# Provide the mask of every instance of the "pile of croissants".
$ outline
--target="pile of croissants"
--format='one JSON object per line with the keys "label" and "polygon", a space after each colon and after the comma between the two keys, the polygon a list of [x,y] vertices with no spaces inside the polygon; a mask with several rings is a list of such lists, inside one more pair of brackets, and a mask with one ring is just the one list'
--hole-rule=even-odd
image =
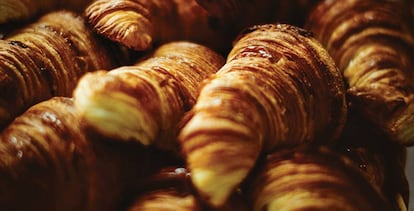
{"label": "pile of croissants", "polygon": [[0,210],[85,211],[199,210],[214,211],[285,210],[404,211],[408,209],[409,189],[405,172],[407,147],[414,145],[414,3],[409,1],[365,0],[65,0],[1,0],[0,5]]}

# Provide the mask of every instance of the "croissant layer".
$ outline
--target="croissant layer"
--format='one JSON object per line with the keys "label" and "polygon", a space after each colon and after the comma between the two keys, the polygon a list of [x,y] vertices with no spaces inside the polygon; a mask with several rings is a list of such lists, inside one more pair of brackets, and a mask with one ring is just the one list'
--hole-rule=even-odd
{"label": "croissant layer", "polygon": [[225,201],[227,196],[237,187],[254,165],[257,158],[262,151],[267,152],[279,147],[296,145],[308,142],[315,142],[320,139],[330,143],[337,138],[341,132],[345,119],[346,110],[344,85],[339,71],[327,53],[309,32],[293,26],[281,24],[275,25],[270,24],[255,27],[245,31],[236,42],[227,59],[227,63],[212,77],[207,80],[201,88],[197,101],[185,120],[183,129],[180,131],[179,138],[190,169],[193,175],[192,180],[202,196],[212,204],[218,206]]}
{"label": "croissant layer", "polygon": [[15,117],[34,104],[54,96],[71,96],[72,92],[81,76],[88,71],[104,68],[110,68],[116,64],[111,54],[84,23],[84,19],[71,12],[65,11],[58,11],[46,15],[42,17],[36,22],[21,29],[0,41],[0,60],[2,61],[0,65],[0,127],[4,127]]}
{"label": "croissant layer", "polygon": [[25,113],[15,119],[0,135],[0,197],[0,206],[5,210],[40,210],[44,211],[61,210],[71,211],[76,210],[100,211],[105,210],[116,210],[123,205],[131,192],[144,189],[141,181],[152,175],[165,165],[175,165],[183,163],[180,159],[168,153],[155,149],[145,148],[141,145],[121,143],[98,136],[90,131],[83,130],[81,119],[72,98],[55,97],[30,107]]}
{"label": "croissant layer", "polygon": [[202,44],[217,50],[223,51],[228,48],[232,38],[227,35],[227,28],[216,24],[215,19],[210,17],[206,10],[199,6],[195,0],[155,0],[151,1],[147,0],[98,0],[90,4],[85,11],[85,15],[93,28],[100,34],[112,40],[122,44],[134,50],[147,50],[156,45],[178,40],[186,40]]}
{"label": "croissant layer", "polygon": [[161,46],[150,56],[146,59],[138,61],[134,66],[123,66],[107,72],[101,71],[86,74],[80,81],[74,92],[75,103],[84,119],[86,127],[94,128],[101,135],[125,141],[136,141],[146,145],[156,145],[161,148],[177,150],[178,146],[176,141],[177,125],[186,111],[190,109],[195,101],[198,87],[202,80],[218,70],[224,62],[223,57],[208,48],[191,42],[173,42]]}
{"label": "croissant layer", "polygon": [[408,11],[404,10],[399,2],[379,1],[345,0],[347,1],[322,1],[311,14],[306,27],[314,32],[316,36],[328,50],[341,70],[348,85],[347,91],[352,109],[356,110],[384,131],[394,140],[405,145],[410,145],[414,143],[413,123],[414,101],[413,76],[414,64],[412,58],[414,54],[414,36],[409,21]]}
{"label": "croissant layer", "polygon": [[284,149],[276,151],[270,154],[264,159],[263,164],[256,173],[247,191],[254,210],[346,210],[350,211],[355,210],[392,210],[390,206],[384,198],[371,185],[368,181],[352,163],[347,156],[341,154],[328,147],[303,146],[293,149]]}

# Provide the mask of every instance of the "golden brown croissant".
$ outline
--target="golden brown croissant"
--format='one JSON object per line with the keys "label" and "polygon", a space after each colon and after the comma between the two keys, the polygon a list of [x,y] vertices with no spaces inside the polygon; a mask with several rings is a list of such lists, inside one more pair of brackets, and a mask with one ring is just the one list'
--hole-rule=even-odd
{"label": "golden brown croissant", "polygon": [[0,3],[0,25],[18,21],[26,21],[38,15],[58,9],[68,9],[80,12],[85,7],[92,1],[90,0],[2,0]]}
{"label": "golden brown croissant", "polygon": [[314,147],[316,146],[303,146],[291,149],[280,149],[270,154],[264,159],[263,163],[258,169],[247,186],[246,191],[254,210],[284,210],[288,211],[293,210],[342,210],[346,211],[371,210],[392,210],[388,202],[371,185],[365,177],[353,164],[347,157],[326,146]]}
{"label": "golden brown croissant", "polygon": [[339,71],[333,61],[319,43],[313,38],[309,32],[293,26],[281,24],[274,25],[270,24],[251,28],[242,35],[236,42],[227,59],[227,63],[212,77],[203,85],[196,103],[185,119],[179,138],[192,175],[192,180],[201,195],[213,205],[218,206],[222,204],[230,193],[234,190],[250,171],[261,151],[268,151],[277,147],[294,145],[321,140],[329,143],[339,136],[345,120],[346,112],[344,85]]}
{"label": "golden brown croissant", "polygon": [[165,189],[167,190],[162,190],[150,192],[142,196],[135,201],[133,205],[126,210],[131,211],[150,211],[154,210],[163,211],[174,211],[178,210],[185,211],[201,211],[202,209],[196,199],[195,196],[190,194],[186,195],[182,193],[175,191],[177,190]]}
{"label": "golden brown croissant", "polygon": [[86,74],[80,81],[74,92],[75,103],[83,117],[86,127],[92,128],[102,135],[126,141],[138,141],[145,145],[154,144],[165,149],[176,149],[178,144],[175,140],[177,125],[184,113],[190,109],[195,101],[198,87],[202,80],[214,73],[223,65],[224,61],[223,57],[206,47],[191,42],[173,42],[160,46],[149,58],[139,61],[135,66],[125,66],[117,68],[108,72],[100,71]]}
{"label": "golden brown croissant", "polygon": [[231,199],[225,203],[225,205],[219,208],[212,208],[202,202],[199,198],[191,184],[191,174],[185,167],[167,167],[144,180],[137,196],[133,201],[133,203],[126,209],[130,211],[155,210],[168,210],[173,211],[180,210],[197,211],[195,210],[214,211],[245,211],[249,210],[245,199],[239,194],[232,195]]}
{"label": "golden brown croissant", "polygon": [[85,14],[89,22],[98,33],[110,39],[123,44],[128,47],[137,50],[147,50],[155,43],[163,43],[176,40],[188,40],[209,46],[217,50],[221,50],[228,46],[232,38],[226,38],[226,28],[221,28],[213,23],[215,21],[210,19],[206,11],[193,0],[155,0],[151,1],[147,0],[97,0],[87,7]]}
{"label": "golden brown croissant", "polygon": [[414,85],[412,79],[414,75],[414,38],[407,13],[398,2],[367,0],[346,0],[344,1],[323,1],[312,13],[307,24],[307,28],[314,32],[316,36],[328,50],[341,70],[349,87],[348,92],[351,108],[359,111],[364,116],[383,130],[393,139],[404,145],[414,145]]}
{"label": "golden brown croissant", "polygon": [[[93,188],[97,175],[87,167],[94,165],[95,159],[89,145],[77,126],[79,122],[71,100],[64,98],[54,98],[50,100],[33,106],[3,131],[0,137],[0,183],[1,187],[0,194],[0,203],[3,210],[22,210],[30,208],[37,210],[86,210],[90,208],[95,192],[89,192]],[[114,192],[118,191],[114,187]]]}
{"label": "golden brown croissant", "polygon": [[114,210],[122,205],[124,199],[130,192],[141,185],[135,181],[139,178],[144,178],[158,172],[160,168],[166,165],[177,165],[180,161],[166,153],[136,145],[124,143],[120,144],[113,141],[94,136],[89,136],[87,132],[81,129],[81,121],[71,98],[55,97],[35,105],[13,121],[0,135],[0,206],[2,210],[66,210],[70,211],[77,210]]}
{"label": "golden brown croissant", "polygon": [[161,171],[149,177],[142,183],[142,187],[136,198],[134,199],[132,204],[126,210],[132,211],[134,210],[138,211],[151,210],[183,210],[193,211],[202,210],[202,205],[192,193],[190,179],[189,181],[190,173],[184,168],[171,168],[163,168]]}
{"label": "golden brown croissant", "polygon": [[0,41],[0,128],[2,128],[13,119],[16,115],[20,114],[27,108],[36,103],[54,96],[70,96],[79,78],[88,71],[97,69],[108,68],[112,68],[116,63],[110,53],[108,48],[104,47],[102,42],[98,40],[89,28],[84,23],[84,19],[70,12],[64,11],[58,11],[46,15],[40,18],[37,22],[23,28],[11,35]]}

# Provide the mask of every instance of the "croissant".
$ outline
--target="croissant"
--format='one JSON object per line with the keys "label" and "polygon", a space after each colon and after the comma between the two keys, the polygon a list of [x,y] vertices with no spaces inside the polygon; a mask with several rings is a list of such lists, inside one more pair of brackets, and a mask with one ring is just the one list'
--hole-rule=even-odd
{"label": "croissant", "polygon": [[271,153],[262,162],[256,173],[247,186],[245,191],[254,210],[345,210],[349,211],[356,210],[392,210],[386,199],[371,186],[367,179],[352,163],[346,156],[341,154],[326,146],[301,146],[293,149],[281,149]]}
{"label": "croissant", "polygon": [[179,135],[179,140],[182,146],[182,150],[186,157],[189,169],[192,173],[192,180],[201,195],[213,206],[220,206],[245,177],[253,166],[261,151],[268,151],[278,147],[289,146],[321,140],[327,143],[333,142],[340,134],[345,120],[346,110],[344,85],[339,71],[333,61],[319,43],[307,31],[290,25],[280,24],[268,24],[251,28],[243,33],[228,56],[226,64],[213,76],[203,83],[197,101],[193,108],[184,119],[182,128]]}
{"label": "croissant", "polygon": [[24,1],[20,0],[2,0],[0,3],[0,25],[5,24],[12,22],[22,21],[26,21],[36,16],[57,9],[69,9],[80,12],[84,7],[92,1],[90,0],[28,0]]}
{"label": "croissant", "polygon": [[210,18],[206,11],[193,0],[155,0],[151,1],[145,0],[96,0],[85,9],[85,15],[92,26],[98,33],[112,40],[120,43],[134,50],[146,50],[150,48],[155,44],[164,43],[177,40],[186,40],[199,43],[218,50],[226,49],[231,41],[232,37],[226,37],[227,28],[221,28],[214,20]]}
{"label": "croissant", "polygon": [[125,209],[129,211],[158,210],[169,210],[173,211],[180,210],[197,211],[195,210],[212,211],[245,211],[249,210],[245,199],[238,194],[234,194],[229,201],[227,201],[225,205],[219,208],[212,208],[202,202],[199,198],[193,188],[191,182],[191,173],[184,167],[167,167],[144,180],[140,189],[139,193],[131,205]]}
{"label": "croissant", "polygon": [[414,116],[414,92],[412,80],[414,72],[414,63],[412,59],[414,55],[414,38],[407,13],[398,2],[354,0],[344,1],[324,1],[316,7],[310,16],[306,28],[312,31],[330,53],[341,70],[347,83],[347,92],[352,109],[356,110],[384,131],[394,140],[405,145],[414,145],[414,134],[413,130]]}
{"label": "croissant", "polygon": [[97,176],[87,168],[94,160],[92,152],[77,126],[78,122],[72,100],[65,98],[53,98],[32,107],[4,130],[0,137],[0,150],[1,154],[0,161],[0,203],[3,210],[24,210],[30,208],[36,210],[87,210],[96,193],[87,191],[93,185]]}
{"label": "croissant", "polygon": [[224,63],[223,57],[210,49],[198,44],[187,42],[173,42],[161,46],[148,58],[137,62],[135,66],[124,66],[108,71],[99,71],[86,74],[80,81],[74,92],[75,104],[84,120],[85,127],[92,128],[103,136],[125,141],[137,141],[145,145],[155,145],[163,149],[177,150],[178,144],[175,139],[177,131],[177,124],[186,111],[190,109],[194,103],[198,87],[202,80],[218,70]]}
{"label": "croissant", "polygon": [[112,68],[117,63],[113,58],[112,54],[84,23],[84,19],[71,12],[65,11],[57,11],[41,17],[38,21],[19,30],[13,34],[0,41],[0,92],[0,128],[4,128],[12,119],[23,112],[27,108],[36,103],[54,96],[70,96],[79,78],[88,71],[97,69],[108,68]]}
{"label": "croissant", "polygon": [[202,210],[202,206],[195,196],[195,195],[191,193],[191,186],[189,178],[191,174],[184,168],[168,168],[166,167],[143,182],[141,190],[136,199],[134,199],[132,204],[126,210],[132,211],[135,210],[184,210]]}
{"label": "croissant", "polygon": [[178,192],[174,190],[166,189],[168,190],[157,191],[151,192],[145,195],[138,199],[132,206],[127,209],[129,211],[161,210],[168,211],[166,210],[174,211],[179,210],[186,211],[198,211],[202,210],[200,206],[193,195],[183,195],[183,193]]}
{"label": "croissant", "polygon": [[44,211],[53,210],[115,210],[120,207],[129,193],[141,185],[136,182],[137,178],[143,179],[157,172],[166,165],[176,165],[183,162],[173,156],[161,151],[127,143],[118,144],[114,141],[102,138],[81,129],[81,121],[71,98],[59,97],[54,97],[31,107],[24,113],[15,119],[0,135],[0,205],[3,210],[40,210]]}

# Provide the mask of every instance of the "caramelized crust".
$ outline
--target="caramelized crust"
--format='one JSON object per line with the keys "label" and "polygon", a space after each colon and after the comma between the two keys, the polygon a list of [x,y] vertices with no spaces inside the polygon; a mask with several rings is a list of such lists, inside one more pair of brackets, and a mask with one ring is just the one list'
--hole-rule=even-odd
{"label": "caramelized crust", "polygon": [[220,208],[213,208],[203,203],[195,192],[191,182],[191,174],[185,167],[166,167],[155,174],[150,176],[146,179],[144,179],[138,195],[133,201],[133,202],[126,210],[130,211],[153,210],[166,210],[174,211],[179,210],[198,211],[245,211],[249,210],[245,199],[239,194],[233,194],[229,200]]}
{"label": "caramelized crust", "polygon": [[327,53],[316,40],[312,38],[309,32],[289,25],[279,24],[277,25],[263,25],[252,28],[242,34],[229,55],[226,64],[202,86],[197,102],[186,118],[183,128],[180,133],[179,138],[191,172],[193,182],[200,193],[208,202],[215,206],[221,205],[232,191],[237,187],[254,165],[257,158],[262,151],[266,152],[278,147],[296,145],[309,142],[320,142],[331,143],[340,135],[345,120],[346,112],[344,85],[340,73]]}
{"label": "caramelized crust", "polygon": [[380,1],[344,0],[346,1],[323,1],[312,13],[308,21],[307,28],[314,32],[316,36],[328,50],[340,68],[348,85],[348,95],[352,107],[384,131],[394,140],[405,145],[412,145],[414,141],[413,125],[414,121],[414,91],[413,87],[414,65],[413,59],[414,51],[414,38],[409,21],[408,11],[404,10],[398,2]]}
{"label": "caramelized crust", "polygon": [[225,36],[223,36],[219,39],[226,41],[222,47],[227,50],[225,51],[226,55],[232,48],[231,44],[232,42],[242,30],[255,25],[278,22],[279,23],[288,23],[291,25],[302,27],[308,14],[314,6],[319,0],[280,0],[276,1],[272,0],[197,0],[195,1],[208,12],[210,23],[219,29],[225,30]]}
{"label": "caramelized crust", "polygon": [[126,210],[130,211],[161,210],[169,211],[182,210],[194,211],[203,210],[202,205],[195,195],[192,192],[191,184],[189,179],[191,174],[184,168],[170,168],[165,168],[156,174],[149,177],[143,182],[142,186],[143,190],[138,195],[132,204]]}
{"label": "caramelized crust", "polygon": [[85,25],[83,19],[70,12],[61,11],[51,13],[40,18],[37,22],[25,27],[11,35],[0,41],[0,91],[0,128],[2,128],[15,117],[20,114],[26,109],[36,103],[54,96],[70,96],[79,78],[88,71],[98,69],[114,67],[115,62],[110,53]]}
{"label": "caramelized crust", "polygon": [[112,40],[120,43],[130,48],[137,50],[146,50],[155,44],[164,43],[176,40],[186,40],[206,45],[217,50],[221,50],[230,42],[229,38],[225,38],[227,28],[216,28],[213,21],[209,17],[206,11],[193,0],[155,0],[151,1],[147,0],[97,0],[87,7],[85,11],[85,15],[92,26],[98,33]]}
{"label": "caramelized crust", "polygon": [[[107,0],[97,0],[87,7],[85,11],[85,15],[88,21],[99,34],[102,34],[112,40],[117,41],[131,48],[138,50],[143,50],[148,49],[153,41],[154,27],[149,19],[150,13],[149,8],[147,8],[145,4],[134,0],[115,1]],[[150,5],[150,1],[142,1],[145,2]],[[165,14],[159,13],[160,17]],[[167,8],[169,8],[167,3]]]}
{"label": "caramelized crust", "polygon": [[342,210],[346,211],[369,210],[392,210],[388,203],[384,200],[383,196],[376,191],[367,180],[346,156],[338,153],[328,147],[302,146],[298,148],[278,150],[268,155],[248,186],[247,191],[254,210]]}
{"label": "caramelized crust", "polygon": [[92,180],[94,176],[87,167],[93,162],[92,153],[78,126],[79,122],[71,99],[63,98],[53,98],[31,108],[16,120],[1,133],[0,140],[0,189],[0,204],[4,210],[24,210],[30,208],[37,210],[86,210],[92,195],[88,191],[93,182]]}
{"label": "caramelized crust", "polygon": [[32,210],[53,211],[60,210],[64,211],[83,210],[117,210],[132,191],[143,186],[140,181],[152,175],[166,165],[176,165],[183,162],[169,153],[132,144],[122,143],[117,142],[93,135],[81,128],[81,120],[71,98],[55,97],[33,106],[20,116],[15,119],[0,135],[0,200],[1,209],[8,210]]}
{"label": "caramelized crust", "polygon": [[176,149],[178,144],[175,140],[177,125],[184,113],[190,109],[194,103],[197,93],[197,89],[202,80],[214,73],[223,65],[224,60],[220,55],[205,47],[197,44],[186,42],[173,42],[160,47],[148,58],[138,62],[135,66],[123,66],[107,72],[101,71],[89,73],[81,79],[74,93],[75,103],[81,114],[87,127],[93,128],[101,135],[125,141],[136,141],[146,145],[154,144],[165,149]]}
{"label": "caramelized crust", "polygon": [[197,201],[194,195],[186,195],[173,190],[166,189],[168,190],[163,190],[151,192],[137,199],[132,206],[127,209],[129,211],[148,211],[156,210],[163,211],[174,211],[178,210],[187,211],[198,211],[202,210],[197,203]]}

